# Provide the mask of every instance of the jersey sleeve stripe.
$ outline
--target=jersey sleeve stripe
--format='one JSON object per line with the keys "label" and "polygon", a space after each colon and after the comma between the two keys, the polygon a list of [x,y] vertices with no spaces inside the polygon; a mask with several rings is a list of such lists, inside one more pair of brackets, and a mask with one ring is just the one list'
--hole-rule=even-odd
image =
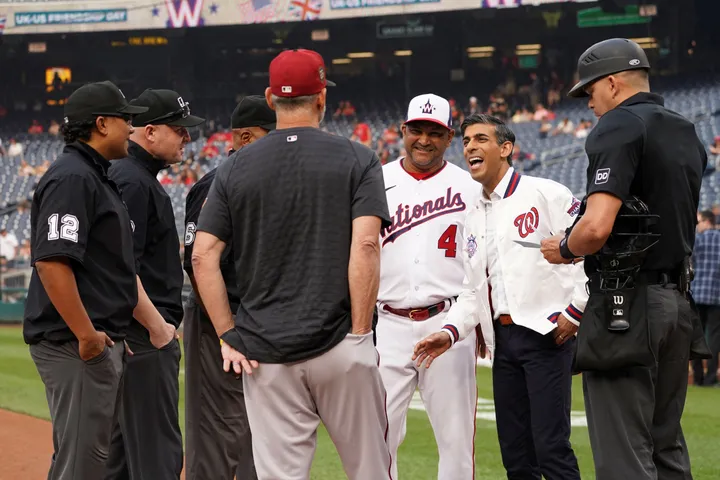
{"label": "jersey sleeve stripe", "polygon": [[566,308],[566,313],[573,319],[579,322],[582,318],[582,312],[573,305],[571,304]]}
{"label": "jersey sleeve stripe", "polygon": [[458,341],[459,337],[459,332],[457,328],[453,325],[451,324],[447,324],[442,327],[442,329],[448,331],[451,335],[453,342],[453,344]]}

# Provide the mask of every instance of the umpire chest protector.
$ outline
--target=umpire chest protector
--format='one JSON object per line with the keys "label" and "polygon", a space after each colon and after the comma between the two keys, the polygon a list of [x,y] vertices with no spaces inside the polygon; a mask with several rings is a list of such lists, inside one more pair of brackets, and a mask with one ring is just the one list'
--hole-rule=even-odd
{"label": "umpire chest protector", "polygon": [[[647,285],[675,283],[674,279],[642,270],[649,249],[658,243],[660,235],[653,230],[660,216],[652,214],[646,204],[636,196],[632,196],[623,202],[616,218],[611,234],[603,247],[594,254],[585,256],[585,268],[588,279],[589,298],[578,336],[578,347],[575,370],[600,370],[636,366],[649,366],[654,360],[653,352],[648,349],[647,302]],[[586,198],[582,203],[578,220],[583,216],[586,206]]]}

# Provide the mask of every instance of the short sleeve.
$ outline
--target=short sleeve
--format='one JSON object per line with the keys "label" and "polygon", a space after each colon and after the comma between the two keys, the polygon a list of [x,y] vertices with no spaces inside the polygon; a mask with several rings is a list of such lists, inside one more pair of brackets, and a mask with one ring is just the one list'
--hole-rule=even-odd
{"label": "short sleeve", "polygon": [[357,183],[352,201],[352,219],[364,216],[374,216],[379,217],[382,221],[382,229],[391,225],[387,203],[383,173],[381,164],[377,155],[373,152],[369,163],[364,170]]}
{"label": "short sleeve", "polygon": [[192,275],[192,263],[191,259],[200,213],[203,203],[207,197],[209,183],[201,182],[194,185],[190,190],[186,199],[186,209],[184,239],[184,254],[183,267],[188,274]]}
{"label": "short sleeve", "polygon": [[627,199],[630,193],[630,188],[635,176],[644,147],[645,128],[642,120],[631,113],[621,109],[615,109],[606,114],[591,133],[586,143],[586,150],[589,159],[587,195],[600,192],[610,193],[623,201]]}
{"label": "short sleeve", "polygon": [[93,185],[89,179],[79,175],[68,175],[63,177],[51,179],[41,187],[35,193],[32,223],[34,232],[31,248],[32,264],[40,260],[58,256],[70,258],[83,263],[90,231],[94,217],[94,210],[95,198]]}
{"label": "short sleeve", "polygon": [[216,176],[211,186],[204,205],[201,209],[197,226],[197,231],[203,231],[211,234],[227,244],[232,239],[232,226],[227,187],[228,181],[234,162],[232,158],[227,160],[218,168]]}

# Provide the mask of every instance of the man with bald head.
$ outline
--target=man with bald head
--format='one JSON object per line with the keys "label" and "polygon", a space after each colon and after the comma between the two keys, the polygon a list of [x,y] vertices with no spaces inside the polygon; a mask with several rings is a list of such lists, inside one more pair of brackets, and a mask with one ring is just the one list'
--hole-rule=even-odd
{"label": "man with bald head", "polygon": [[[194,287],[185,310],[184,339],[186,367],[186,433],[187,455],[186,480],[204,479],[232,480],[236,474],[238,479],[256,479],[252,450],[252,444],[244,400],[242,379],[221,369],[222,359],[219,340],[198,295],[191,262],[196,226],[201,210],[216,174],[214,168],[192,187],[186,199],[186,219],[184,267]],[[231,154],[263,137],[275,128],[275,112],[268,106],[264,96],[249,96],[242,98],[232,114],[231,123],[233,144]],[[228,299],[233,309],[237,308],[239,301],[231,247],[229,246],[222,255],[221,268],[227,291]]]}

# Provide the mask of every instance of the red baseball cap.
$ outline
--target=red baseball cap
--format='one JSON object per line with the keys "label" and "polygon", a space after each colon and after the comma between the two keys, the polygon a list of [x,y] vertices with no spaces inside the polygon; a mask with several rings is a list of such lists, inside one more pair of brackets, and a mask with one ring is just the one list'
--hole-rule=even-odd
{"label": "red baseball cap", "polygon": [[326,69],[322,56],[315,51],[304,49],[285,50],[272,60],[269,68],[269,72],[271,93],[279,97],[295,97],[318,94],[325,86],[336,86],[333,82],[326,80]]}

